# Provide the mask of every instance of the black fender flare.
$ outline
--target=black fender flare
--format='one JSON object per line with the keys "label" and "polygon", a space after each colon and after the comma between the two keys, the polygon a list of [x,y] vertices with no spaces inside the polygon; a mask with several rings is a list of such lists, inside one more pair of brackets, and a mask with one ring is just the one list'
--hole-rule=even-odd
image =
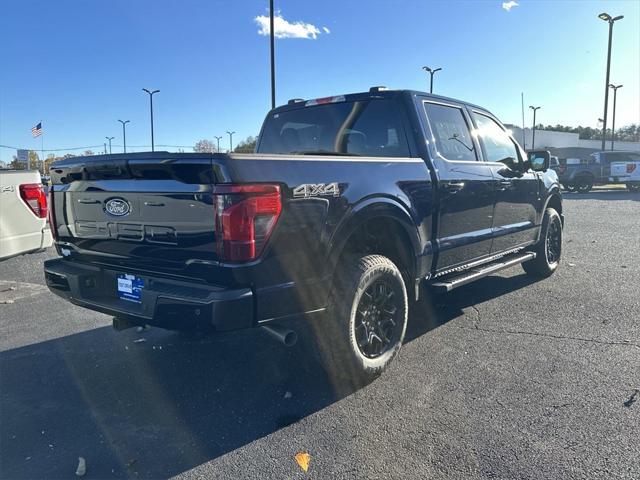
{"label": "black fender flare", "polygon": [[328,258],[326,264],[328,268],[327,274],[332,275],[339,259],[352,235],[368,221],[375,218],[388,218],[398,223],[406,233],[411,243],[412,249],[412,272],[416,271],[418,257],[422,252],[419,232],[406,206],[392,198],[386,197],[368,197],[355,204],[345,215],[334,231],[329,241]]}

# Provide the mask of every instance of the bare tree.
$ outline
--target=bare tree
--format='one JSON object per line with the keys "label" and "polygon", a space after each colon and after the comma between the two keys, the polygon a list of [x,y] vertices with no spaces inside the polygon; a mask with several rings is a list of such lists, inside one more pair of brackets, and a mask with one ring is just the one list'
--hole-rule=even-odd
{"label": "bare tree", "polygon": [[197,142],[193,148],[194,152],[203,153],[214,153],[216,152],[216,148],[214,143],[211,140],[203,139]]}

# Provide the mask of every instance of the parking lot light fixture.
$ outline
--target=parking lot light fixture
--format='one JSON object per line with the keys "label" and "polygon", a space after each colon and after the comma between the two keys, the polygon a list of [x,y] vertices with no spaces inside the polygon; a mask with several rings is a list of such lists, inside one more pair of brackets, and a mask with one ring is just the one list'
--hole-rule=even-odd
{"label": "parking lot light fixture", "polygon": [[611,146],[611,150],[614,150],[615,132],[615,127],[616,109],[616,105],[617,89],[623,87],[623,85],[622,84],[615,86],[617,85],[610,84],[609,86],[614,92],[613,106],[612,127]]}
{"label": "parking lot light fixture", "polygon": [[535,140],[536,120],[536,111],[542,107],[540,106],[535,107],[530,105],[529,108],[533,110],[533,117],[532,138],[532,149],[536,148],[535,147]]}
{"label": "parking lot light fixture", "polygon": [[141,89],[148,94],[149,94],[150,102],[150,108],[151,130],[151,142],[152,152],[154,152],[154,131],[153,110],[153,94],[157,93],[161,90],[156,89],[151,91],[145,88]]}
{"label": "parking lot light fixture", "polygon": [[123,153],[126,153],[126,127],[125,129],[126,124],[130,122],[129,120],[125,120],[125,121],[119,119],[118,122],[120,122],[122,124],[123,136]]}
{"label": "parking lot light fixture", "polygon": [[105,136],[109,143],[109,154],[113,153],[112,152],[112,140],[116,137],[111,137]]}
{"label": "parking lot light fixture", "polygon": [[229,135],[230,141],[230,148],[229,152],[230,154],[233,150],[232,136],[237,132],[234,131],[227,131],[225,132]]}
{"label": "parking lot light fixture", "polygon": [[220,136],[214,136],[214,137],[217,141],[217,153],[221,152],[220,151],[220,140],[224,137]]}
{"label": "parking lot light fixture", "polygon": [[601,148],[603,152],[605,150],[607,123],[608,97],[610,81],[611,49],[612,51],[612,38],[613,26],[616,21],[620,20],[625,17],[621,15],[612,18],[609,14],[603,12],[597,16],[602,20],[608,22],[609,26],[608,45],[605,87],[604,110],[603,121],[602,143]]}
{"label": "parking lot light fixture", "polygon": [[440,68],[433,69],[427,66],[424,66],[421,68],[430,74],[430,93],[433,93],[433,77],[435,73],[442,70],[442,68],[438,67]]}

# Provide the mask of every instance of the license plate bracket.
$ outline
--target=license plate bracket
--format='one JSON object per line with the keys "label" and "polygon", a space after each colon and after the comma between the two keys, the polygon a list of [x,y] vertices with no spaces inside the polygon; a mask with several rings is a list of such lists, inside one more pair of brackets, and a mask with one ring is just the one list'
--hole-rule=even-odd
{"label": "license plate bracket", "polygon": [[141,296],[144,285],[144,281],[142,278],[129,274],[117,274],[117,294],[119,299],[141,304]]}

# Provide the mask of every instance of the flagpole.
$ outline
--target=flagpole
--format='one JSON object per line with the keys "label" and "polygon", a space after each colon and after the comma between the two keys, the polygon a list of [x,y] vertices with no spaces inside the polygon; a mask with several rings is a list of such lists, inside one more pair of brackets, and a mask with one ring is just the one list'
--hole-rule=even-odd
{"label": "flagpole", "polygon": [[42,157],[41,162],[41,166],[42,174],[44,174],[44,146],[43,148],[44,142],[44,131],[42,127],[42,119],[40,123],[41,127],[41,153]]}

